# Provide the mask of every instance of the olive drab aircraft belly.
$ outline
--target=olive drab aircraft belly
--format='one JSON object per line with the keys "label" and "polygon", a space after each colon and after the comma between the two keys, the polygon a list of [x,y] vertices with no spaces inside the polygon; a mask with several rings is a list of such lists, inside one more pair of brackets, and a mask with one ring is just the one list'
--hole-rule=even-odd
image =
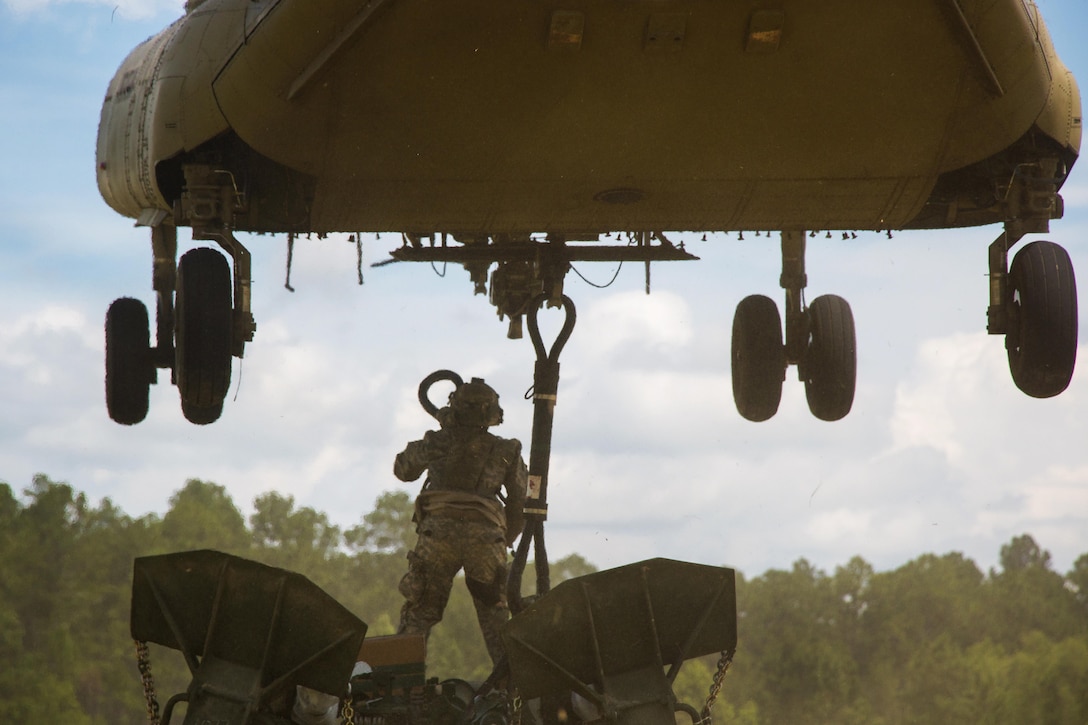
{"label": "olive drab aircraft belly", "polygon": [[107,200],[126,215],[168,205],[170,161],[229,131],[252,150],[314,181],[309,229],[323,231],[416,229],[488,232],[659,229],[899,228],[917,216],[941,174],[988,158],[1012,145],[1042,118],[1060,144],[1077,147],[1071,115],[1075,88],[1052,50],[1034,8],[1019,1],[924,0],[753,3],[730,0],[542,3],[472,0],[449,4],[431,0],[207,1],[144,47],[114,85],[131,73],[142,81],[133,115],[116,106],[131,103],[118,89],[106,109],[131,116],[117,139],[114,117],[104,124],[99,156],[109,162],[115,145],[136,153],[139,187],[134,195],[108,168],[99,173]]}
{"label": "olive drab aircraft belly", "polygon": [[[734,327],[734,391],[743,417],[758,421],[777,409],[782,366],[796,365],[807,390],[839,390],[828,406],[808,400],[819,418],[834,420],[848,412],[854,391],[853,321],[844,299],[830,297],[810,308],[804,303],[804,238],[814,230],[887,230],[1004,224],[1004,232],[988,251],[990,333],[1006,335],[1014,381],[1029,395],[1049,398],[1068,384],[1076,348],[1075,284],[1067,254],[1055,246],[1026,245],[1019,265],[1007,254],[1025,235],[1044,232],[1062,213],[1061,187],[1080,151],[1082,120],[1077,83],[1059,59],[1033,0],[459,0],[188,0],[185,16],[131,52],[108,87],[98,135],[97,168],[100,193],[116,211],[151,227],[156,259],[156,366],[191,371],[179,385],[194,419],[215,420],[219,395],[184,391],[224,390],[223,350],[238,357],[256,329],[249,308],[249,253],[232,233],[401,232],[413,243],[393,254],[400,261],[458,261],[470,269],[478,292],[487,286],[489,265],[498,264],[491,297],[501,316],[521,320],[524,302],[545,289],[557,305],[572,241],[596,242],[612,231],[632,232],[640,249],[597,247],[577,259],[651,261],[692,258],[667,241],[665,231],[780,231],[786,296],[784,334],[763,335],[783,322],[775,303],[763,297],[742,303]],[[231,304],[229,330],[201,343],[174,345],[184,320],[202,319],[208,289]],[[189,294],[174,282],[179,225],[227,251],[231,271],[205,253],[186,263]],[[114,419],[142,420],[142,382],[133,389],[107,374],[107,398],[125,410]],[[115,319],[115,349],[144,346],[140,311],[130,302]],[[453,240],[438,251],[420,252],[422,238]],[[1062,282],[1034,277],[1054,259]],[[532,263],[525,244],[533,244],[549,261]],[[1029,319],[1057,319],[1043,332]]]}

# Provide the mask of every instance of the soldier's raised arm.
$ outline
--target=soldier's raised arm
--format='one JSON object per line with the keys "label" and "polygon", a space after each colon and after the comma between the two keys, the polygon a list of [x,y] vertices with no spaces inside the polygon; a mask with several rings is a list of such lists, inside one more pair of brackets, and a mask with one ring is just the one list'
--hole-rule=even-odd
{"label": "soldier's raised arm", "polygon": [[422,440],[414,441],[407,444],[406,448],[396,456],[393,469],[394,474],[399,480],[407,482],[417,480],[427,468],[429,462],[427,452],[426,437]]}

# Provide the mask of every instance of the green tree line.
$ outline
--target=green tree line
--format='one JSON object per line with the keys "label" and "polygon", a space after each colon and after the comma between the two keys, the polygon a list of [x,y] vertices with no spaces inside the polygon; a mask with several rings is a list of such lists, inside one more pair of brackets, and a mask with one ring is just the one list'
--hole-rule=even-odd
{"label": "green tree line", "polygon": [[[879,572],[858,556],[827,574],[801,559],[788,570],[771,570],[751,579],[738,574],[739,647],[713,711],[715,722],[751,725],[826,723],[892,725],[911,723],[1005,723],[1055,725],[1088,723],[1088,554],[1082,555],[1065,575],[1054,571],[1049,554],[1025,533],[1000,548],[1000,568],[986,572],[960,554],[924,555],[892,571]],[[168,512],[132,518],[104,498],[96,505],[71,486],[39,474],[18,496],[8,483],[0,483],[0,672],[0,721],[31,723],[58,721],[76,725],[146,722],[144,698],[128,626],[132,565],[134,557],[200,548],[216,549],[303,573],[367,623],[372,636],[394,631],[402,599],[397,589],[414,536],[411,499],[403,492],[384,492],[356,526],[343,531],[322,514],[274,491],[257,496],[247,520],[222,485],[191,479],[170,498]],[[428,676],[483,679],[490,665],[464,585],[457,584],[443,620],[428,645]],[[685,664],[675,685],[681,699],[701,708],[719,661],[710,656]],[[180,654],[152,645],[152,664],[161,700],[184,689],[189,678]],[[552,564],[552,583],[595,570],[584,558],[575,554]]]}

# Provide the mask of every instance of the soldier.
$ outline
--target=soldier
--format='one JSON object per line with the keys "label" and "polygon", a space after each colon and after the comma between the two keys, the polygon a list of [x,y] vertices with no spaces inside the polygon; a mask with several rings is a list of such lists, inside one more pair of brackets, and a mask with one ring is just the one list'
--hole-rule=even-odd
{"label": "soldier", "polygon": [[425,470],[429,474],[415,504],[418,543],[408,555],[409,567],[398,588],[405,597],[398,632],[428,635],[432,627],[441,620],[456,573],[463,568],[489,655],[496,664],[503,653],[499,628],[510,617],[504,589],[507,575],[506,550],[521,533],[528,472],[517,439],[503,439],[487,430],[503,421],[498,394],[481,379],[475,378],[459,386],[450,396],[450,404],[436,415],[441,425],[440,431],[428,431],[422,440],[413,441],[395,458],[394,473],[400,481],[415,481]]}

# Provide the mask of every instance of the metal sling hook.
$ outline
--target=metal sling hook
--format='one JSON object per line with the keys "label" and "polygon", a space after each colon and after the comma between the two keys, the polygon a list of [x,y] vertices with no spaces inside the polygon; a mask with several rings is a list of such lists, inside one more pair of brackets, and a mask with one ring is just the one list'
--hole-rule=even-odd
{"label": "metal sling hook", "polygon": [[530,338],[537,354],[537,362],[546,360],[557,364],[559,355],[570,337],[576,322],[576,311],[573,301],[567,295],[562,295],[561,304],[566,315],[564,323],[554,343],[550,352],[545,351],[539,327],[538,314],[544,303],[548,300],[548,296],[542,293],[530,301],[527,315]]}
{"label": "metal sling hook", "polygon": [[516,613],[523,608],[521,593],[521,579],[527,560],[530,543],[535,541],[534,560],[537,578],[536,590],[537,596],[545,594],[550,590],[549,566],[544,541],[544,523],[547,513],[547,492],[553,423],[559,379],[559,355],[572,333],[576,320],[574,302],[564,294],[560,300],[566,315],[564,323],[550,351],[545,349],[541,336],[538,321],[539,310],[548,297],[542,293],[529,303],[528,322],[530,337],[537,354],[533,388],[534,414],[528,471],[529,485],[524,510],[526,522],[511,568],[507,588],[507,599],[512,612]]}

